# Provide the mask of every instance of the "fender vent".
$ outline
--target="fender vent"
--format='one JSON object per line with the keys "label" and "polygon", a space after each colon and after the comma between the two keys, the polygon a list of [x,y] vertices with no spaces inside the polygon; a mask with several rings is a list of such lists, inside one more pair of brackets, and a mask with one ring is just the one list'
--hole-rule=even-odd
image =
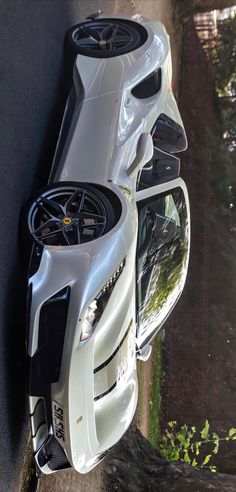
{"label": "fender vent", "polygon": [[139,99],[144,99],[153,96],[160,91],[161,87],[161,83],[162,77],[161,68],[159,68],[153,72],[148,76],[144,79],[136,86],[131,91],[132,95]]}

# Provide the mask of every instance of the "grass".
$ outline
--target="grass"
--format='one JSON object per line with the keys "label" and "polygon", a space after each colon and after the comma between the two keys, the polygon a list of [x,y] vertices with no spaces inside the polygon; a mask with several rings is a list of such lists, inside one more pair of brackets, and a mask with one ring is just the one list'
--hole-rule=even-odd
{"label": "grass", "polygon": [[137,410],[136,414],[138,423],[140,424],[142,420],[142,416],[146,405],[146,397],[144,387],[145,366],[145,363],[138,363],[137,366],[137,370],[139,386],[138,397]]}
{"label": "grass", "polygon": [[161,367],[161,339],[157,338],[153,344],[152,367],[151,394],[150,392],[150,403],[149,426],[149,439],[156,448],[159,444],[159,435],[160,409],[161,402],[160,395],[160,389]]}

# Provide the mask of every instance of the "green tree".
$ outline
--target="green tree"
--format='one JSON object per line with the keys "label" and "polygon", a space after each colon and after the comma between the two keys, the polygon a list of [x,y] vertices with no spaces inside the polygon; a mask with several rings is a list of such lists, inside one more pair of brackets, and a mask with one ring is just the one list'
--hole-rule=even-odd
{"label": "green tree", "polygon": [[[236,145],[236,95],[221,97],[218,98],[218,103],[220,112],[221,122],[221,130],[224,142],[229,149],[230,153],[228,156],[229,160],[232,161],[232,157],[234,157],[234,163],[235,161],[235,156],[231,155],[233,149]],[[236,73],[236,68],[235,71]]]}
{"label": "green tree", "polygon": [[218,33],[212,53],[215,71],[216,89],[220,96],[229,96],[229,100],[225,99],[225,104],[230,104],[235,106],[236,88],[236,16],[218,22]]}

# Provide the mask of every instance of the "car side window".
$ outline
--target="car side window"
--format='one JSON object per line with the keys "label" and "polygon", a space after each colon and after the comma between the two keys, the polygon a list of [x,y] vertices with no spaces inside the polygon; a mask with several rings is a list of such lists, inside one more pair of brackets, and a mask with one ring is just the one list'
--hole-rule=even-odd
{"label": "car side window", "polygon": [[168,194],[169,195],[158,195],[144,201],[139,208],[139,223],[138,246],[138,258],[148,257],[167,243],[169,243],[178,233],[178,229],[180,226],[180,217],[172,195]]}
{"label": "car side window", "polygon": [[138,322],[139,326],[138,331],[138,337],[142,339],[152,338],[157,330],[164,320],[168,306],[168,313],[171,305],[180,291],[181,285],[182,271],[186,265],[186,260],[188,255],[187,218],[186,206],[183,192],[181,188],[177,188],[164,194],[153,196],[141,201],[138,205],[139,219],[139,227],[137,257],[137,306]]}

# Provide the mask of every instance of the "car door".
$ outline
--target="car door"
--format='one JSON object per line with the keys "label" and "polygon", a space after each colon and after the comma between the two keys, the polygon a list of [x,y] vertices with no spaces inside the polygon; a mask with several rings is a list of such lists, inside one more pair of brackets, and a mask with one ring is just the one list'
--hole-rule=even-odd
{"label": "car door", "polygon": [[137,272],[137,293],[136,297],[137,305],[137,345],[140,350],[148,344],[159,330],[175,305],[183,289],[187,273],[189,254],[190,234],[189,203],[186,185],[180,177],[167,182],[139,190],[136,195],[139,223],[136,266]]}

